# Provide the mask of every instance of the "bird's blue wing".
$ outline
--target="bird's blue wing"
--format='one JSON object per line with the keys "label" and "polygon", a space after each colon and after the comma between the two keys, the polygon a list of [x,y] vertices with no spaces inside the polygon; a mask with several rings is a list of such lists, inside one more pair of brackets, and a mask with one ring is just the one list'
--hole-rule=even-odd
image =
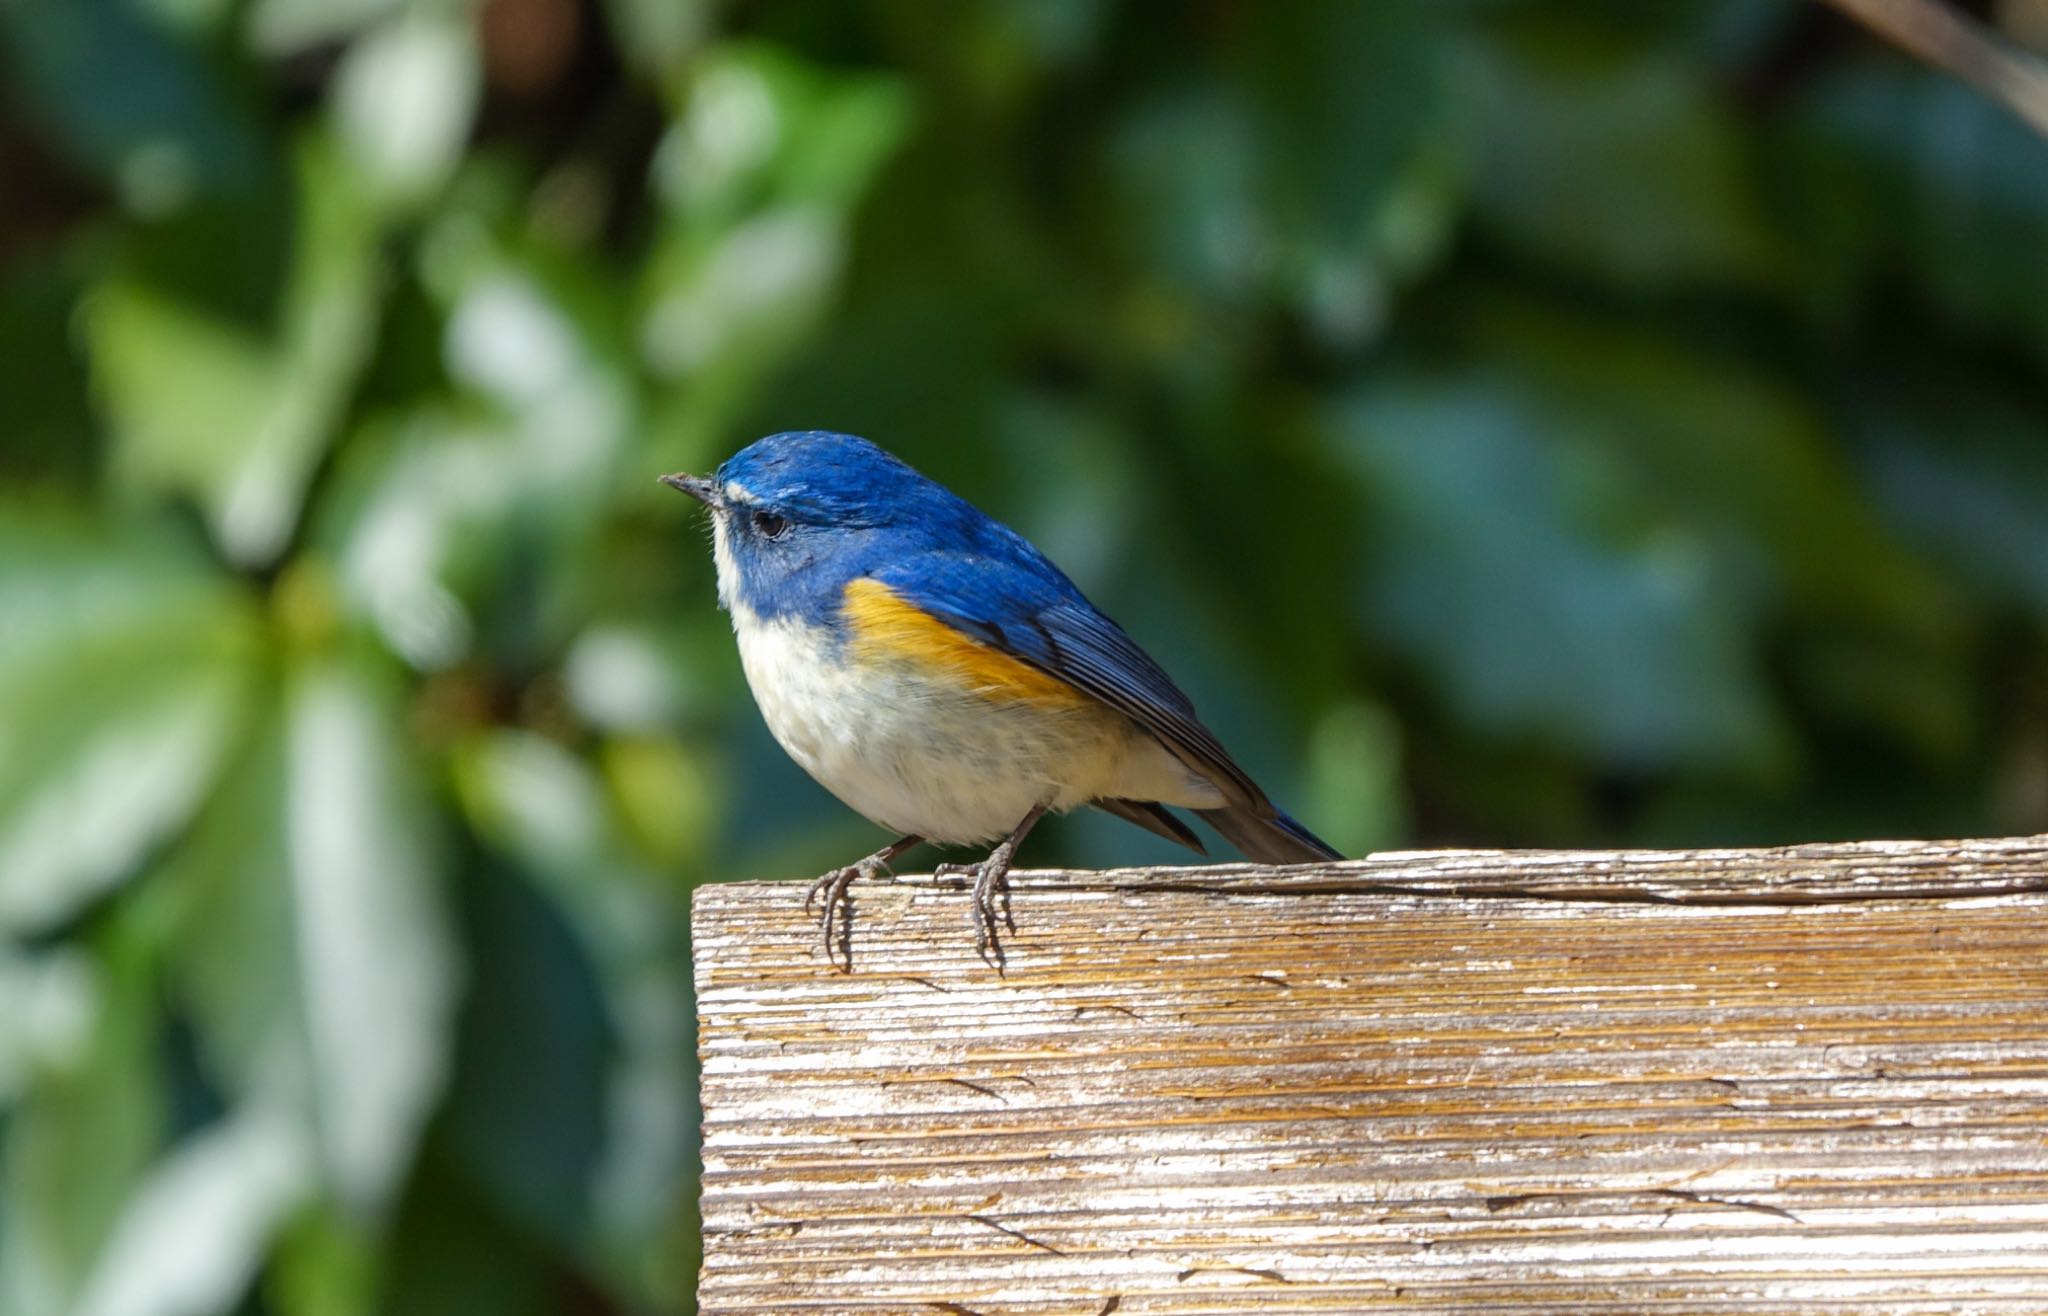
{"label": "bird's blue wing", "polygon": [[875,579],[905,601],[970,636],[1060,679],[1130,718],[1235,802],[1271,810],[1264,795],[1197,718],[1190,700],[1148,655],[1115,623],[1090,604],[1064,575],[1019,539],[1002,553],[931,550],[889,563],[872,573]]}

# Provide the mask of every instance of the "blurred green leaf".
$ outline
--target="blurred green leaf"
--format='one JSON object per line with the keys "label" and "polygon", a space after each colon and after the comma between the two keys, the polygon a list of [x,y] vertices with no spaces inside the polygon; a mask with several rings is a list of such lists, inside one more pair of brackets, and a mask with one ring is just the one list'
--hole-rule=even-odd
{"label": "blurred green leaf", "polygon": [[139,8],[154,16],[168,28],[177,32],[211,37],[221,29],[230,15],[234,0],[134,0]]}
{"label": "blurred green leaf", "polygon": [[10,1006],[0,1014],[0,1104],[13,1100],[39,1071],[63,1067],[85,1049],[99,1004],[92,967],[85,954],[69,946],[38,953],[17,950],[0,940],[0,999]]}
{"label": "blurred green leaf", "polygon": [[481,74],[477,49],[465,15],[459,9],[414,5],[352,43],[335,83],[334,110],[337,135],[367,193],[387,205],[404,209],[423,200],[452,173],[466,140],[479,101]]}
{"label": "blurred green leaf", "polygon": [[[509,502],[519,471],[504,446],[478,427],[460,431],[445,415],[422,415],[393,434],[384,434],[371,470],[360,473],[334,519],[336,544],[325,545],[336,562],[341,588],[355,612],[377,628],[390,649],[421,670],[446,669],[465,655],[473,641],[474,623],[461,593],[467,582],[462,567],[475,565],[460,552],[462,544],[493,548],[489,531]],[[486,551],[479,554],[487,563],[498,557]]]}
{"label": "blurred green leaf", "polygon": [[413,0],[254,0],[248,5],[247,36],[253,48],[268,55],[290,55],[343,38],[378,18],[411,4]]}
{"label": "blurred green leaf", "polygon": [[1829,416],[1780,368],[1752,362],[1651,326],[1498,297],[1459,334],[1467,350],[1507,370],[1569,440],[1574,504],[1602,534],[1641,544],[1678,534],[1697,545],[1708,571],[1753,631],[1768,617],[1784,618],[1776,658],[1802,678],[1810,706],[1842,725],[1881,733],[1893,743],[1937,756],[1956,753],[1971,716],[1968,682],[1942,678],[1956,660],[1957,609],[1938,578],[1873,508],[1859,468],[1829,430]]}
{"label": "blurred green leaf", "polygon": [[96,437],[84,386],[86,371],[74,348],[72,318],[78,280],[76,271],[40,264],[23,264],[0,276],[0,471],[16,478],[62,477],[82,486],[92,469]]}
{"label": "blurred green leaf", "polygon": [[1862,463],[1890,519],[1994,602],[2048,619],[2048,459],[2048,430],[2039,399],[2017,391],[1968,361],[1930,361],[1916,351],[1916,358],[1883,379],[1863,380],[1853,418]]}
{"label": "blurred green leaf", "polygon": [[1406,806],[1401,780],[1400,729],[1388,710],[1359,700],[1332,708],[1319,719],[1308,742],[1305,799],[1295,815],[1345,855],[1362,855],[1397,845],[1406,831]]}
{"label": "blurred green leaf", "polygon": [[2010,332],[2040,356],[2048,351],[2048,263],[2036,258],[2048,238],[2048,143],[2002,109],[1953,79],[1900,64],[1873,64],[1834,71],[1818,80],[1786,127],[1781,168],[1791,230],[1800,240],[1801,279],[1796,287],[1810,301],[1840,318],[1876,302],[1902,282],[1958,321],[1980,331]]}
{"label": "blurred green leaf", "polygon": [[383,1234],[367,1231],[325,1203],[301,1213],[289,1223],[278,1240],[271,1269],[263,1286],[263,1299],[282,1316],[365,1316],[378,1310],[375,1298],[385,1253]]}
{"label": "blurred green leaf", "polygon": [[[562,294],[508,256],[476,252],[473,266],[455,288],[443,346],[450,375],[475,391],[488,407],[429,404],[372,430],[382,443],[357,445],[366,454],[316,539],[337,560],[349,604],[378,627],[391,647],[422,671],[447,668],[467,654],[480,626],[491,627],[501,644],[535,652],[564,645],[590,603],[575,592],[589,579],[576,573],[580,554],[619,490],[636,419],[626,379]],[[651,480],[634,479],[634,490],[655,488]],[[521,573],[547,569],[539,580]]]}
{"label": "blurred green leaf", "polygon": [[845,237],[835,216],[806,208],[788,208],[761,215],[731,229],[707,246],[679,241],[652,268],[648,310],[643,325],[643,350],[652,369],[660,376],[695,379],[702,390],[733,397],[819,316],[841,271]]}
{"label": "blurred green leaf", "polygon": [[1466,350],[1508,371],[1626,483],[1609,502],[1617,519],[1636,531],[1678,524],[1710,545],[1722,575],[1758,603],[1857,613],[1870,624],[1917,631],[1946,620],[1932,580],[1872,511],[1853,463],[1828,431],[1825,410],[1769,367],[1637,323],[1569,312],[1556,306],[1498,297],[1460,333]]}
{"label": "blurred green leaf", "polygon": [[88,978],[91,1014],[88,1042],[75,1054],[62,1057],[40,1074],[0,1131],[0,1310],[11,1316],[72,1316],[108,1238],[144,1175],[161,1135],[163,1104],[153,1064],[154,1033],[149,954],[130,919],[97,937]]}
{"label": "blurred green leaf", "polygon": [[649,258],[639,293],[638,338],[641,358],[655,378],[683,385],[658,423],[663,438],[649,459],[672,470],[704,455],[708,441],[794,345],[817,324],[840,280],[852,210],[910,126],[909,100],[894,80],[871,75],[826,74],[768,49],[722,48],[706,58],[655,159],[654,182],[667,207],[667,222]]}
{"label": "blurred green leaf", "polygon": [[1389,285],[1406,280],[1443,250],[1463,187],[1466,121],[1459,107],[1473,94],[1459,74],[1450,37],[1456,10],[1429,0],[1384,0],[1379,4],[1291,5],[1268,8],[1247,41],[1257,168],[1281,285],[1326,337],[1342,344],[1380,329]]}
{"label": "blurred green leaf", "polygon": [[310,1149],[300,1128],[288,1117],[259,1107],[244,1110],[182,1142],[138,1184],[76,1309],[79,1316],[183,1316],[231,1309],[250,1287],[281,1218],[310,1186]]}
{"label": "blurred green leaf", "polygon": [[176,212],[199,194],[247,190],[255,185],[261,170],[259,145],[247,118],[197,50],[158,27],[139,6],[123,0],[13,0],[0,7],[0,53],[13,80],[75,158],[113,186],[137,215],[158,216]]}
{"label": "blurred green leaf", "polygon": [[[523,1226],[572,1250],[588,1241],[596,1174],[606,1134],[610,1074],[616,1045],[591,954],[565,921],[564,911],[506,865],[486,864],[473,873],[464,898],[472,956],[470,985],[457,1038],[456,1074],[443,1121],[451,1145],[504,1210]],[[536,1051],[552,1057],[544,1069],[531,1064]]]}
{"label": "blurred green leaf", "polygon": [[1355,397],[1336,420],[1346,453],[1376,511],[1371,538],[1376,548],[1366,600],[1373,636],[1423,665],[1469,723],[1581,749],[1601,759],[1637,769],[1757,767],[1769,761],[1778,740],[1775,718],[1760,685],[1756,657],[1745,650],[1739,609],[1714,578],[1701,543],[1674,532],[1633,544],[1610,540],[1573,496],[1572,465],[1596,457],[1528,393],[1496,377],[1466,375],[1387,381]]}
{"label": "blurred green leaf", "polygon": [[[655,1299],[678,1292],[689,1276],[677,1273],[668,1254],[649,1256],[638,1243],[667,1229],[676,1191],[688,1169],[691,1112],[676,1108],[675,1094],[686,1089],[691,1043],[691,985],[681,956],[682,914],[658,895],[670,885],[638,863],[599,778],[585,761],[533,735],[499,734],[466,746],[457,763],[457,781],[466,812],[486,845],[509,858],[567,918],[598,976],[606,1017],[617,1032],[617,1050],[603,1079],[611,1120],[600,1154],[588,1165],[592,1238],[596,1250],[626,1285]],[[488,1166],[488,1160],[522,1159],[520,1139],[470,1139],[471,1154],[485,1160],[480,1178],[512,1186],[507,1208],[533,1215],[529,1194],[516,1189],[536,1171],[531,1165]],[[535,1117],[546,1109],[543,1093],[505,1103],[505,1118]]]}
{"label": "blurred green leaf", "polygon": [[662,84],[679,80],[687,58],[707,38],[713,23],[712,0],[606,0],[605,8],[616,34],[616,44],[624,56]]}
{"label": "blurred green leaf", "polygon": [[1256,152],[1251,117],[1242,97],[1227,89],[1198,85],[1160,93],[1122,122],[1111,163],[1122,222],[1135,253],[1169,285],[1185,294],[1233,306],[1256,295],[1270,260],[1268,224],[1258,202]]}
{"label": "blurred green leaf", "polygon": [[1740,286],[1754,282],[1774,267],[1771,236],[1760,211],[1756,170],[1736,121],[1701,69],[1664,53],[1611,45],[1568,24],[1528,23],[1487,51],[1473,85],[1480,88],[1486,150],[1476,170],[1475,215],[1491,232],[1530,257],[1628,288],[1654,291],[1712,281]]}
{"label": "blurred green leaf", "polygon": [[368,357],[381,281],[369,215],[325,148],[314,148],[300,160],[302,211],[291,276],[276,335],[263,336],[144,282],[118,278],[94,292],[87,321],[97,392],[117,437],[116,470],[136,488],[189,494],[200,502],[223,549],[239,563],[266,565],[284,548],[298,520],[308,481],[332,438],[350,387]]}
{"label": "blurred green leaf", "polygon": [[202,799],[241,718],[254,649],[253,620],[235,591],[206,572],[181,543],[138,527],[112,527],[16,505],[0,515],[0,647],[0,928],[45,929],[66,918],[124,876],[178,828]]}
{"label": "blurred green leaf", "polygon": [[606,743],[600,761],[626,828],[642,850],[672,867],[703,858],[726,792],[702,759],[672,737],[620,737]]}
{"label": "blurred green leaf", "polygon": [[581,717],[597,728],[622,731],[652,731],[672,724],[682,706],[688,674],[675,669],[671,655],[663,650],[657,637],[645,629],[613,623],[593,625],[579,634],[563,665],[567,693]]}
{"label": "blurred green leaf", "polygon": [[383,1316],[444,1316],[448,1313],[472,1311],[499,1316],[555,1316],[581,1296],[569,1287],[555,1262],[516,1221],[508,1219],[447,1152],[430,1142],[422,1157],[422,1170],[407,1196],[389,1248],[389,1275],[376,1310]]}
{"label": "blurred green leaf", "polygon": [[[1843,634],[1810,624],[1786,656],[1787,674],[1815,718],[1873,740],[1894,756],[1900,748],[1942,776],[1971,766],[1980,742],[1980,725],[1988,692],[1963,657],[1970,649],[1969,633],[1936,635],[1931,641],[1901,643],[1897,637],[1857,630]],[[1872,827],[1878,826],[1891,802],[1882,793],[1865,796]],[[1884,794],[1898,792],[1896,759],[1886,759],[1893,764],[1893,783]]]}
{"label": "blurred green leaf", "polygon": [[1462,82],[1448,37],[1450,10],[1399,0],[1383,5],[1281,6],[1253,26],[1232,78],[1194,80],[1165,87],[1126,120],[1113,152],[1122,221],[1136,256],[1183,296],[1219,299],[1226,305],[1269,294],[1302,313],[1321,336],[1337,346],[1358,342],[1381,329],[1392,291],[1440,256],[1455,222],[1469,148]]}
{"label": "blurred green leaf", "polygon": [[702,235],[726,230],[750,213],[790,206],[842,214],[860,199],[878,167],[896,147],[909,126],[910,99],[895,79],[873,75],[852,75],[816,69],[774,47],[726,43],[706,52],[695,68],[675,118],[656,153],[652,178],[662,200],[686,227]]}
{"label": "blurred green leaf", "polygon": [[171,879],[189,893],[178,963],[202,1045],[220,1077],[245,1106],[288,1111],[298,1120],[328,1192],[358,1218],[381,1219],[410,1163],[421,1128],[445,1082],[459,962],[438,873],[435,837],[403,748],[394,737],[392,693],[378,676],[339,661],[316,660],[291,675],[274,730],[252,745],[180,855]]}

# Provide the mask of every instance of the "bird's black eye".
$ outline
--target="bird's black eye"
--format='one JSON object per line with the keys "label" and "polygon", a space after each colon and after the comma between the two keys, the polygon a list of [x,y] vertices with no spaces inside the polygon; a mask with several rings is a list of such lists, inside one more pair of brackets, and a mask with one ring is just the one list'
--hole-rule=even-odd
{"label": "bird's black eye", "polygon": [[789,532],[789,521],[784,517],[769,511],[758,510],[752,513],[752,523],[757,533],[769,540],[779,540]]}

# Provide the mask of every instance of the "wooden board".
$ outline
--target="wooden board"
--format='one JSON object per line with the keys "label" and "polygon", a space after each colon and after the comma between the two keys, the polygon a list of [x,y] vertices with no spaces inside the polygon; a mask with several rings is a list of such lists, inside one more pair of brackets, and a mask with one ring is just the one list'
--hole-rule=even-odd
{"label": "wooden board", "polygon": [[858,886],[851,975],[821,958],[797,883],[740,883],[699,889],[693,909],[705,1133],[703,1312],[1181,1313],[1406,1311],[2048,1310],[2048,838],[1951,844],[1894,843],[1715,852],[1404,854],[1312,869],[1215,868],[1017,875],[1007,973],[1000,977],[973,955],[964,892],[926,879]]}

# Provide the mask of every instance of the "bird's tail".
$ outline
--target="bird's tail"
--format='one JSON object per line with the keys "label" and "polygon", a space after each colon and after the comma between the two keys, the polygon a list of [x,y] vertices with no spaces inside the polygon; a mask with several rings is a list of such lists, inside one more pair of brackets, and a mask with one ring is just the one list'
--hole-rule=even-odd
{"label": "bird's tail", "polygon": [[1199,816],[1252,861],[1267,864],[1300,863],[1343,859],[1341,854],[1286,814],[1277,810],[1265,815],[1247,806],[1195,811]]}

